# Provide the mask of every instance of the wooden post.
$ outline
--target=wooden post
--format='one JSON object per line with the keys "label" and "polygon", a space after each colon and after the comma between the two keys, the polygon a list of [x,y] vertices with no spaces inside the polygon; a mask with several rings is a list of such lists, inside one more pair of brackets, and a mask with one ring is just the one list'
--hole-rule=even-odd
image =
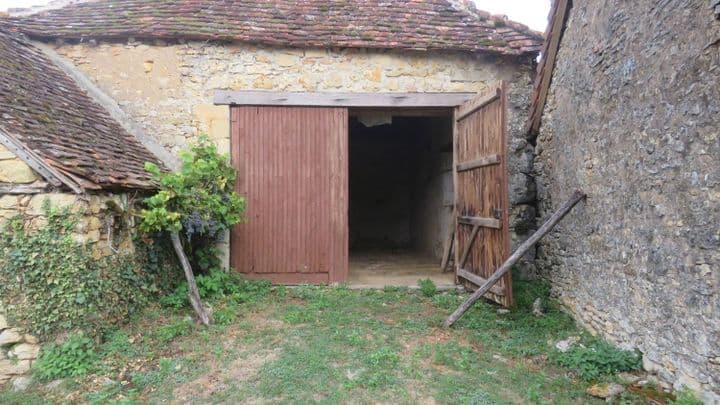
{"label": "wooden post", "polygon": [[441,272],[446,272],[452,253],[454,244],[454,240],[456,224],[456,212],[454,208],[453,210],[451,220],[448,232],[448,236],[445,243],[445,247],[444,252],[442,257],[441,268]]}
{"label": "wooden post", "polygon": [[188,296],[192,306],[197,314],[202,324],[206,326],[210,324],[210,319],[205,309],[202,305],[192,268],[184,252],[177,230],[170,233],[174,249],[180,261],[185,274],[186,279],[188,283]]}
{"label": "wooden post", "polygon": [[543,237],[552,230],[557,223],[580,201],[587,196],[584,192],[577,190],[573,194],[569,200],[564,204],[528,239],[495,271],[485,284],[479,288],[459,307],[448,317],[444,323],[444,327],[450,327],[480,298],[492,288],[504,274],[508,272],[517,261],[534,245]]}

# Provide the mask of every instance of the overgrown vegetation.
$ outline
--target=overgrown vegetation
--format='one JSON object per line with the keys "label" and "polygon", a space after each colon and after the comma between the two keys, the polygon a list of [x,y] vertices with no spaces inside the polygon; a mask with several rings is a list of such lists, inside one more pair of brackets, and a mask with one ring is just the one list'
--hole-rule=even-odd
{"label": "overgrown vegetation", "polygon": [[148,297],[161,291],[177,273],[172,273],[159,253],[155,253],[152,243],[145,244],[140,248],[137,256],[117,255],[98,260],[92,257],[90,246],[77,240],[74,233],[80,215],[71,213],[69,209],[52,207],[47,199],[42,209],[48,224],[29,231],[22,218],[18,217],[7,222],[0,237],[0,295],[4,304],[9,308],[12,323],[24,327],[31,333],[43,337],[48,337],[64,331],[81,330],[90,335],[99,335],[110,326],[126,319],[145,305]]}
{"label": "overgrown vegetation", "polygon": [[145,199],[146,209],[142,210],[140,229],[146,232],[180,232],[184,235],[183,246],[193,268],[203,274],[220,267],[218,250],[214,246],[225,230],[243,219],[245,200],[236,193],[233,188],[236,174],[227,157],[219,154],[215,145],[204,136],[194,145],[180,153],[181,165],[177,172],[164,172],[156,164],[146,163],[146,168],[159,185],[159,192]]}
{"label": "overgrown vegetation", "polygon": [[[249,302],[254,301],[268,294],[272,285],[266,281],[253,281],[244,279],[239,273],[233,271],[229,272],[218,271],[214,271],[208,274],[200,275],[196,278],[199,293],[201,298],[211,301],[217,301],[226,298],[230,301],[237,303]],[[171,293],[160,298],[160,303],[165,306],[177,309],[188,306],[187,296],[188,290],[187,282],[183,282]]]}
{"label": "overgrown vegetation", "polygon": [[219,253],[215,245],[224,232],[242,220],[245,208],[245,200],[233,190],[236,171],[230,164],[228,157],[220,155],[217,151],[216,146],[204,136],[188,150],[181,152],[181,168],[176,172],[165,172],[153,163],[146,163],[146,168],[152,175],[159,185],[159,191],[154,195],[146,199],[147,209],[142,210],[140,229],[146,232],[168,232],[174,248],[186,276],[188,297],[192,306],[202,323],[206,325],[210,324],[210,317],[202,303],[197,288],[194,271],[208,273],[220,270]]}
{"label": "overgrown vegetation", "polygon": [[422,279],[418,280],[419,289],[422,294],[427,297],[431,297],[434,296],[437,292],[437,288],[431,279]]}
{"label": "overgrown vegetation", "polygon": [[559,352],[553,356],[553,360],[558,364],[569,368],[576,371],[578,377],[589,381],[594,380],[601,376],[614,374],[619,372],[636,370],[642,368],[642,359],[640,354],[636,351],[628,351],[620,349],[602,340],[594,339],[587,344],[576,345],[572,347],[567,351],[563,353]]}
{"label": "overgrown vegetation", "polygon": [[34,367],[34,374],[41,379],[46,380],[69,377],[77,377],[86,375],[97,360],[94,342],[88,337],[81,333],[70,336],[64,343],[60,344],[53,343],[44,347]]}
{"label": "overgrown vegetation", "polygon": [[[75,377],[58,389],[37,387],[23,394],[0,391],[0,396],[16,402],[84,402],[161,403],[170,402],[229,403],[256,402],[307,403],[314,402],[337,403],[593,403],[597,401],[584,393],[589,383],[575,377],[574,371],[551,361],[558,340],[577,335],[586,346],[593,340],[575,327],[572,319],[549,300],[544,317],[532,315],[532,302],[539,297],[547,299],[547,285],[514,281],[517,304],[508,314],[487,302],[480,302],[450,330],[440,327],[444,318],[467,296],[453,292],[437,293],[430,297],[401,288],[362,291],[327,287],[270,288],[266,283],[248,282],[233,276],[215,276],[202,283],[204,298],[213,305],[216,323],[207,328],[198,328],[188,318],[188,308],[151,306],[136,321],[107,335],[105,343],[95,349],[99,356],[85,377]],[[643,395],[627,391],[622,398],[623,403],[645,403]],[[614,375],[599,375],[598,382],[615,382]]]}

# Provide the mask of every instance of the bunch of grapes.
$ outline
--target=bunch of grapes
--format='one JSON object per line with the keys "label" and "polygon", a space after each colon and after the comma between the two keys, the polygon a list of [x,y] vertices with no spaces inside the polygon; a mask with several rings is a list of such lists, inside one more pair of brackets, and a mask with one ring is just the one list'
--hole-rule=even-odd
{"label": "bunch of grapes", "polygon": [[191,214],[182,220],[182,224],[188,240],[192,240],[193,235],[203,235],[215,240],[219,235],[220,231],[220,227],[217,221],[210,219],[204,219],[200,212],[194,210]]}

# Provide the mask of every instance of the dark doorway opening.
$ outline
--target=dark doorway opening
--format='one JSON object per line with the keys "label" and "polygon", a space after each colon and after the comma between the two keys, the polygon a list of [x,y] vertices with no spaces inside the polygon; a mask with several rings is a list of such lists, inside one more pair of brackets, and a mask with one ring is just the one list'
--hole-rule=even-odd
{"label": "dark doorway opening", "polygon": [[349,284],[368,286],[391,285],[415,285],[420,278],[430,278],[438,284],[451,286],[454,281],[452,274],[440,272],[439,265],[451,217],[454,197],[452,186],[452,119],[448,114],[437,116],[401,116],[381,111],[355,114],[351,110],[349,126],[349,245],[350,253]]}

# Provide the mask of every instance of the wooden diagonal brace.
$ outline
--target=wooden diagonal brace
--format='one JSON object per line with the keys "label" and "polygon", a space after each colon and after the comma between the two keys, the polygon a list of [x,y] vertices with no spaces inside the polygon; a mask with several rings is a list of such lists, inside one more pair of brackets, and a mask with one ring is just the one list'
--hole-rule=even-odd
{"label": "wooden diagonal brace", "polygon": [[486,293],[502,278],[523,255],[543,237],[552,230],[559,221],[580,201],[587,196],[584,192],[577,190],[573,194],[569,200],[564,204],[531,236],[489,277],[486,283],[479,288],[445,320],[444,327],[450,327],[481,297]]}

